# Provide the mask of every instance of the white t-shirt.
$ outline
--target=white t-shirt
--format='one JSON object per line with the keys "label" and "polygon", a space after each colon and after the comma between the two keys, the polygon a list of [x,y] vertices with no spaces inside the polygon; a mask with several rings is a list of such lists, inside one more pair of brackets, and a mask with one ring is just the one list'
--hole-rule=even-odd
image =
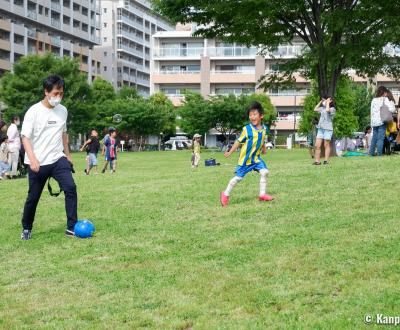
{"label": "white t-shirt", "polygon": [[17,152],[20,150],[21,146],[20,136],[16,124],[12,123],[9,127],[7,131],[7,134],[9,142],[9,148],[10,152]]}
{"label": "white t-shirt", "polygon": [[373,98],[372,102],[371,103],[371,127],[375,127],[383,125],[383,123],[380,116],[380,109],[383,104],[387,105],[390,112],[394,113],[396,109],[395,106],[394,102],[389,100],[387,97],[379,97],[377,98]]}
{"label": "white t-shirt", "polygon": [[[62,135],[67,129],[66,124],[68,113],[66,108],[60,104],[51,109],[44,106],[42,102],[38,102],[29,108],[25,115],[22,127],[21,134],[30,140],[34,153],[41,166],[52,164],[58,161],[60,158],[65,157],[63,150]],[[29,159],[25,153],[25,163],[29,165]]]}

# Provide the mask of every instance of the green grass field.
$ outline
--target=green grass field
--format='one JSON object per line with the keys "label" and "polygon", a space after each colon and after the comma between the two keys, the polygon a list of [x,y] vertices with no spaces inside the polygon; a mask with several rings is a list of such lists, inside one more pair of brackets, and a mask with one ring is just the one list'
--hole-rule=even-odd
{"label": "green grass field", "polygon": [[126,153],[121,155],[117,173],[86,177],[83,173],[84,159],[82,154],[74,154],[79,200],[79,217],[93,220],[97,229],[96,236],[90,240],[64,237],[65,224],[64,199],[51,197],[45,190],[38,208],[32,239],[25,242],[20,240],[20,218],[27,190],[27,180],[11,180],[0,183],[0,328],[13,329],[140,329],[256,329],[275,328],[352,329],[364,327],[364,315],[369,314],[400,315],[399,265],[400,243],[398,183],[399,160],[397,156],[379,158],[357,157],[346,159],[334,158],[329,166],[313,167],[305,150],[274,150],[265,157],[271,171],[268,191],[277,198],[271,203],[262,203],[257,200],[259,176],[251,173],[234,190],[229,208],[221,208],[218,195],[233,175],[237,155],[226,161],[221,154],[203,153],[201,158],[214,157],[223,164],[218,167],[193,170],[189,167],[190,156],[189,152],[160,152]]}

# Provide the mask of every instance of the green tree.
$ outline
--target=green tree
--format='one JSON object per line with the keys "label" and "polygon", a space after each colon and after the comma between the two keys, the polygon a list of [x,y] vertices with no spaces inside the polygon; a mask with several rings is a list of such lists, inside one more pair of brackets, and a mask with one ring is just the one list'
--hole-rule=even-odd
{"label": "green tree", "polygon": [[109,100],[113,100],[116,98],[116,94],[113,85],[109,82],[99,77],[97,77],[93,82],[91,86],[92,92],[92,100],[93,104],[101,104],[106,101]]}
{"label": "green tree", "polygon": [[340,138],[347,137],[351,137],[354,132],[358,129],[358,119],[355,114],[357,105],[356,100],[356,94],[354,91],[351,81],[347,77],[343,77],[339,82],[337,89],[337,95],[335,99],[336,107],[336,114],[334,120],[334,133],[335,137]]}
{"label": "green tree", "polygon": [[[334,98],[336,110],[336,114],[334,118],[334,136],[337,138],[350,137],[358,128],[358,119],[355,114],[357,107],[356,93],[353,88],[353,84],[347,77],[343,77],[340,81]],[[304,111],[300,123],[299,132],[305,135],[309,133],[313,127],[312,121],[319,121],[319,113],[314,111],[315,107],[320,99],[316,88],[316,84],[314,83],[310,94],[305,97],[304,104]]]}
{"label": "green tree", "polygon": [[113,85],[109,82],[101,78],[96,78],[91,86],[91,99],[92,119],[86,128],[85,132],[91,129],[95,129],[101,132],[106,128],[113,125],[112,118],[114,114],[118,113],[117,109],[113,105],[113,103],[116,99],[116,94]]}
{"label": "green tree", "polygon": [[210,102],[209,120],[213,128],[220,132],[224,138],[225,141],[227,141],[230,135],[239,130],[243,127],[246,121],[246,107],[249,103],[248,98],[244,96],[240,97],[236,97],[235,95],[229,95],[225,96],[221,95],[220,96],[216,96],[210,99],[209,104]]}
{"label": "green tree", "polygon": [[164,136],[168,136],[175,135],[176,131],[176,116],[177,116],[175,107],[165,94],[161,93],[154,93],[147,101],[152,111],[157,114],[160,120],[156,126],[155,124],[154,131],[151,133],[157,135],[162,132]]}
{"label": "green tree", "polygon": [[29,107],[38,102],[44,97],[43,84],[43,79],[52,74],[59,74],[65,81],[65,92],[62,104],[66,106],[69,112],[68,121],[68,128],[70,132],[75,133],[85,131],[87,124],[90,120],[92,115],[90,103],[91,95],[91,91],[85,75],[79,72],[79,64],[76,60],[66,57],[62,59],[58,58],[51,54],[42,56],[34,55],[25,56],[13,65],[13,72],[9,72],[4,75],[0,82],[0,99],[6,104],[7,108],[5,114],[7,121],[14,114],[18,115],[22,118]]}
{"label": "green tree", "polygon": [[194,135],[195,133],[199,133],[203,134],[208,132],[212,128],[214,127],[211,116],[212,112],[210,102],[203,98],[200,94],[187,91],[185,94],[185,98],[182,105],[178,108],[178,114],[179,118],[178,125],[180,125],[183,131],[190,135]]}
{"label": "green tree", "polygon": [[127,99],[138,99],[143,97],[138,93],[137,89],[127,86],[124,85],[119,91],[118,94],[118,98]]}
{"label": "green tree", "polygon": [[371,102],[373,98],[373,93],[371,88],[367,88],[366,86],[358,84],[353,82],[352,85],[355,95],[356,104],[355,109],[355,114],[358,118],[358,131],[365,131],[365,129],[370,123],[370,116]]}
{"label": "green tree", "polygon": [[196,34],[210,38],[215,38],[247,45],[260,45],[263,51],[273,51],[283,44],[292,44],[299,40],[303,41],[307,47],[300,52],[297,57],[280,64],[280,73],[266,75],[263,87],[277,86],[284,82],[294,82],[294,72],[300,72],[304,77],[316,79],[319,97],[326,95],[335,95],[336,88],[342,74],[348,69],[355,69],[358,74],[370,76],[380,73],[400,77],[400,61],[394,60],[392,56],[385,51],[385,47],[389,44],[399,45],[400,35],[396,13],[400,12],[400,1],[350,0],[337,1],[333,0],[320,1],[302,0],[283,1],[279,0],[241,0],[208,1],[202,0],[153,0],[156,8],[160,13],[169,17],[172,21],[184,23],[193,22],[200,23]]}

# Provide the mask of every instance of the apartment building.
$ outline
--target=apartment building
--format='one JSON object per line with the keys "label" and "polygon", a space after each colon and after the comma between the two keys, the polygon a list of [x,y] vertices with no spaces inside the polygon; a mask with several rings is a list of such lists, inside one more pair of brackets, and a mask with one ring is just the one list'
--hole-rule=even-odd
{"label": "apartment building", "polygon": [[11,69],[13,64],[22,56],[29,54],[43,54],[48,51],[60,57],[67,56],[79,59],[81,71],[87,74],[89,83],[101,73],[100,59],[95,56],[93,46],[100,44],[100,1],[94,0],[0,0],[0,76]]}
{"label": "apartment building", "polygon": [[[228,44],[221,41],[193,36],[194,28],[184,31],[176,31],[158,32],[153,37],[153,51],[151,65],[151,93],[160,91],[166,94],[176,106],[182,102],[184,89],[200,93],[204,96],[235,94],[267,93],[278,111],[277,132],[283,134],[296,133],[303,109],[302,105],[304,98],[310,91],[310,82],[298,75],[296,79],[295,87],[291,89],[271,89],[265,91],[258,88],[258,81],[264,74],[279,72],[279,63],[300,54],[305,46],[301,41],[295,42],[291,45],[282,45],[274,52],[261,56],[258,49],[254,46],[249,48],[238,44]],[[392,89],[395,95],[400,96],[400,85],[386,76],[378,75],[372,80],[376,85],[383,84]],[[354,72],[348,72],[354,80],[367,85],[367,79],[356,76]],[[394,56],[400,55],[400,49],[388,46],[386,51]],[[211,136],[207,141],[209,145],[214,145],[219,137]]]}
{"label": "apartment building", "polygon": [[102,76],[113,84],[115,88],[119,88],[125,85],[136,88],[142,95],[147,96],[150,94],[150,68],[151,36],[160,31],[174,30],[174,26],[165,19],[152,11],[150,1],[142,0],[102,0],[102,43],[101,47],[96,47],[96,51],[102,63]]}

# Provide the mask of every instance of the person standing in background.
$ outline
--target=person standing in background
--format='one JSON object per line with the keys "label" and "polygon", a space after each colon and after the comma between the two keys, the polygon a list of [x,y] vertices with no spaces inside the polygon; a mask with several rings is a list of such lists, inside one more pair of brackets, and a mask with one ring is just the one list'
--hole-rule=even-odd
{"label": "person standing in background", "polygon": [[21,142],[20,135],[18,129],[19,124],[20,126],[20,118],[17,116],[13,116],[11,123],[7,131],[8,140],[9,158],[8,164],[11,166],[10,177],[14,179],[17,175],[19,156],[21,146]]}

